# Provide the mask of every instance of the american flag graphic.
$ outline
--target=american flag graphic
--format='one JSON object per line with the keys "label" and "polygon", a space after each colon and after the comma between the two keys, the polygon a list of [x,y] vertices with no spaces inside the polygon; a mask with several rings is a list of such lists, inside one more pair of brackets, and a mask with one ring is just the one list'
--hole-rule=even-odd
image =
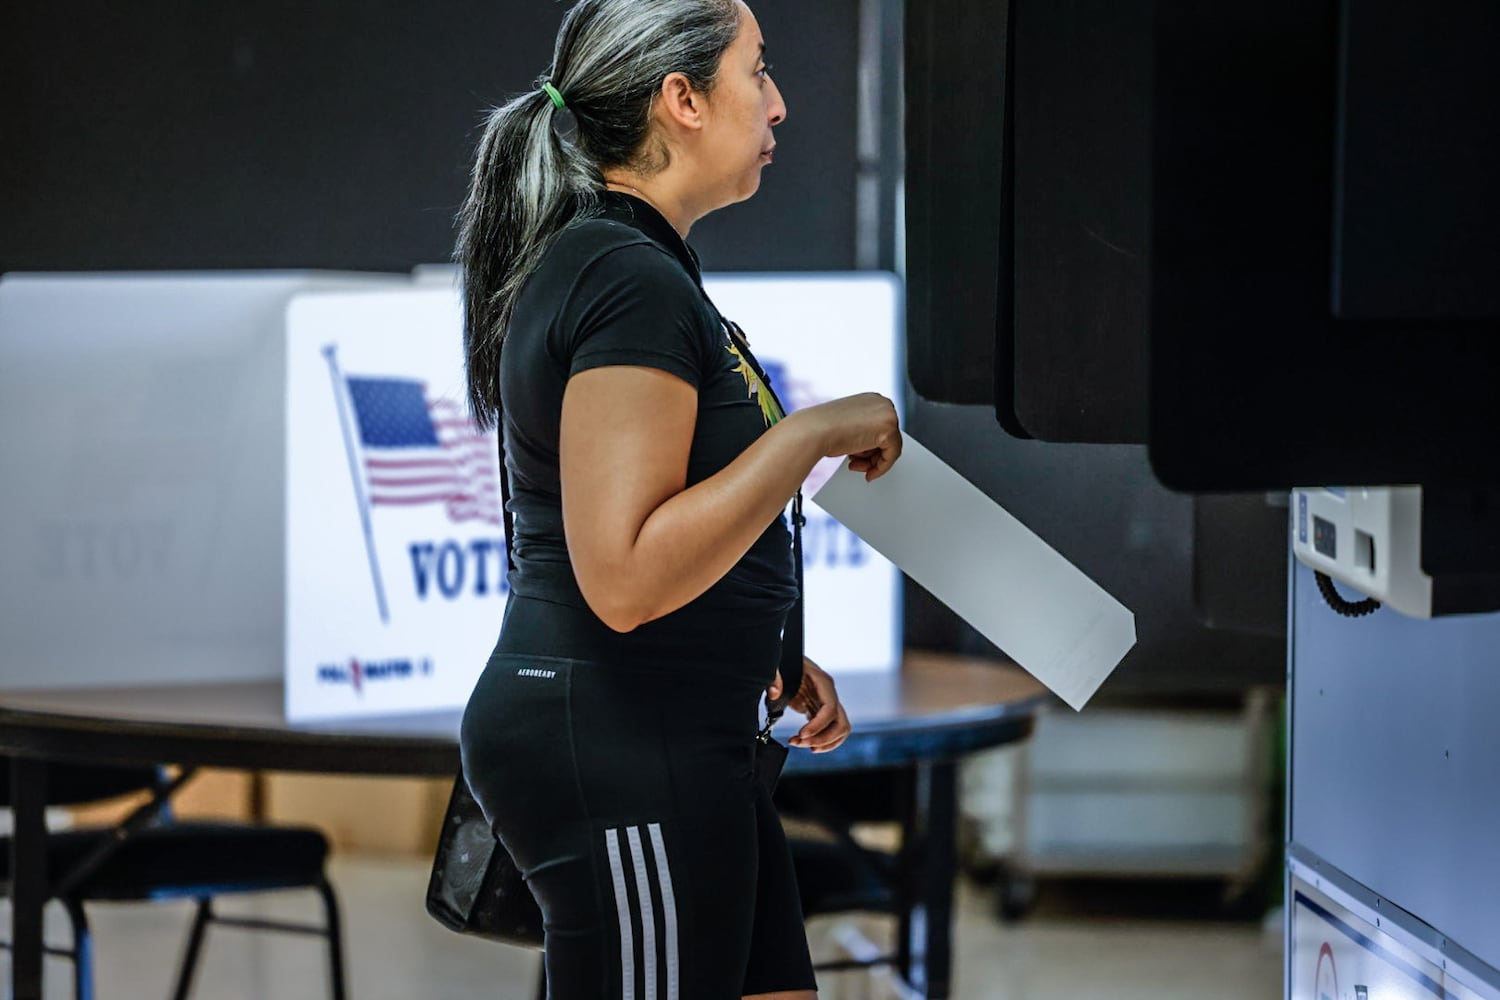
{"label": "american flag graphic", "polygon": [[424,383],[413,379],[348,377],[347,384],[356,422],[369,503],[373,506],[408,506],[442,503],[452,522],[477,520],[496,525],[501,523],[495,438],[476,426],[458,403],[448,399],[428,400]]}

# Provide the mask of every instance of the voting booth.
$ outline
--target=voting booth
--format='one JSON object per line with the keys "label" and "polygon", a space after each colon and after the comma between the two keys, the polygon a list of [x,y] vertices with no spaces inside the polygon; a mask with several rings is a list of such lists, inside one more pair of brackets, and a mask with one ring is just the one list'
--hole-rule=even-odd
{"label": "voting booth", "polygon": [[234,272],[73,274],[6,274],[0,277],[0,582],[0,628],[7,654],[0,685],[11,688],[254,680],[280,675],[283,610],[283,432],[286,305],[300,292],[406,284],[405,276],[270,271]]}
{"label": "voting booth", "polygon": [[[288,718],[314,719],[462,707],[496,640],[508,593],[495,432],[482,432],[469,420],[464,382],[460,297],[439,271],[406,288],[300,295],[288,306],[286,345],[286,687]],[[746,276],[707,277],[706,287],[720,309],[744,328],[780,395],[791,409],[870,389],[899,400],[898,284],[887,275]],[[826,513],[809,504],[804,535],[808,654],[832,672],[893,669],[899,661],[899,576],[894,567]],[[809,476],[809,492],[839,464],[830,458]]]}

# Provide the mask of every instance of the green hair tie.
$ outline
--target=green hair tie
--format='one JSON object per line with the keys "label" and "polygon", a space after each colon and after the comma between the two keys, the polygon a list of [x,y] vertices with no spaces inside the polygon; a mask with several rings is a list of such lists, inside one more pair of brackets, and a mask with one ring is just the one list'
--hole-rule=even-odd
{"label": "green hair tie", "polygon": [[566,105],[562,95],[550,82],[544,82],[541,88],[551,100],[557,110],[566,110]]}

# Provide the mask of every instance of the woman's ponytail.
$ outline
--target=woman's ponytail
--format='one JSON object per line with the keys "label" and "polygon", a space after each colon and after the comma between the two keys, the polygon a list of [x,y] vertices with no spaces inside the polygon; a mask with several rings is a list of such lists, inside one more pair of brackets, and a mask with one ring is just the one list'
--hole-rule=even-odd
{"label": "woman's ponytail", "polygon": [[468,195],[460,216],[456,259],[462,268],[464,289],[464,337],[471,411],[481,426],[492,426],[499,405],[499,352],[515,301],[551,236],[566,226],[592,191],[601,186],[598,175],[578,150],[553,130],[553,117],[558,113],[551,98],[540,88],[490,112],[478,147]]}

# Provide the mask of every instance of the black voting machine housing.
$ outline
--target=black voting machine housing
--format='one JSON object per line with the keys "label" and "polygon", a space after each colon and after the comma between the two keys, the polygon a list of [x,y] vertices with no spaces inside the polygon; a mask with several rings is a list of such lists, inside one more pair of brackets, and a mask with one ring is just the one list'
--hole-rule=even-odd
{"label": "black voting machine housing", "polygon": [[1500,9],[1481,0],[1459,0],[1428,12],[1385,0],[1280,0],[1228,8],[1179,0],[1085,0],[1075,3],[960,1],[907,7],[910,366],[914,387],[931,400],[992,403],[1005,430],[1050,441],[1145,443],[1160,481],[1185,492],[1258,491],[1326,483],[1487,487],[1500,480],[1500,464],[1487,459],[1500,414],[1500,196],[1492,177],[1500,151],[1500,79],[1487,50],[1500,35]]}

